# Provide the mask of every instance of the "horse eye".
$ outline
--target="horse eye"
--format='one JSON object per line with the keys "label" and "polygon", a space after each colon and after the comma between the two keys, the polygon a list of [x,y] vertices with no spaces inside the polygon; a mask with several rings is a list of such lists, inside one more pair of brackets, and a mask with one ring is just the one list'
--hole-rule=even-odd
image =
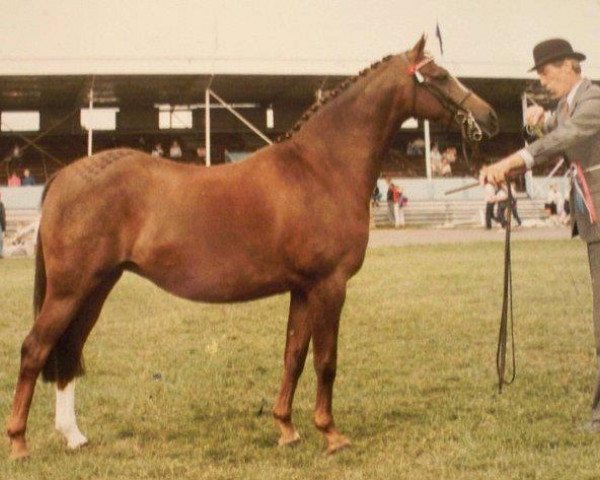
{"label": "horse eye", "polygon": [[441,73],[434,76],[434,79],[438,81],[446,81],[450,78],[449,77],[448,73],[444,72],[445,73]]}

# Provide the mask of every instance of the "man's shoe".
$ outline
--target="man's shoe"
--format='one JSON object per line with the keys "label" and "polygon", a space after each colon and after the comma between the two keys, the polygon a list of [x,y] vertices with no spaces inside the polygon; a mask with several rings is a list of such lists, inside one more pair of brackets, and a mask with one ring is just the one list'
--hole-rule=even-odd
{"label": "man's shoe", "polygon": [[600,433],[600,419],[593,419],[590,421],[585,423],[582,427],[583,430],[589,433]]}

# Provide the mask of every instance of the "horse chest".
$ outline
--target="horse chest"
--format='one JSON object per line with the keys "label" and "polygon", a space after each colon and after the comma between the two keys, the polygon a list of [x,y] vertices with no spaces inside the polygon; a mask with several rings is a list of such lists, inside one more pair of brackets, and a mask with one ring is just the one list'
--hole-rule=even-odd
{"label": "horse chest", "polygon": [[328,275],[336,269],[342,269],[352,274],[356,272],[362,264],[368,239],[368,229],[365,233],[360,229],[349,229],[343,228],[339,230],[327,230],[309,237],[298,239],[298,248],[292,251],[290,256],[296,270],[311,278]]}

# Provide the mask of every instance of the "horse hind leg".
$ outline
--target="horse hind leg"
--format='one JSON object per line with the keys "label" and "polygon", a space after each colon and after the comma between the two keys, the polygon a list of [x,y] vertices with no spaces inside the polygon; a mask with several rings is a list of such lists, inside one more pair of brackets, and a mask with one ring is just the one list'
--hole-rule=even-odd
{"label": "horse hind leg", "polygon": [[82,349],[87,339],[100,314],[103,305],[108,295],[120,277],[122,272],[115,272],[90,294],[83,303],[78,312],[76,320],[62,338],[63,344],[71,346],[64,349],[63,355],[67,355],[67,362],[72,366],[68,368],[62,368],[63,376],[56,379],[56,393],[55,426],[56,430],[63,435],[67,442],[67,447],[73,451],[89,443],[87,437],[82,434],[77,424],[75,409],[75,386],[74,377],[83,373]]}
{"label": "horse hind leg", "polygon": [[300,437],[292,422],[292,403],[298,380],[303,370],[310,339],[310,321],[308,317],[308,306],[305,294],[301,292],[292,292],[291,297],[284,360],[284,372],[279,394],[273,409],[273,415],[276,423],[281,431],[281,435],[278,443],[281,447],[299,442]]}
{"label": "horse hind leg", "polygon": [[[76,294],[58,296],[49,291],[31,330],[24,341],[21,350],[21,363],[10,417],[7,426],[7,431],[11,444],[11,458],[16,459],[29,456],[25,436],[28,416],[37,378],[43,369],[45,380],[57,382],[59,390],[63,391],[77,373],[82,373],[81,362],[81,352],[84,342],[96,320],[104,300],[121,273],[109,281],[104,281],[96,290],[99,294],[98,298]],[[61,406],[73,393],[68,390],[64,397],[58,399]],[[64,414],[60,413],[59,419],[61,426]],[[77,442],[74,436],[66,441]]]}
{"label": "horse hind leg", "polygon": [[75,412],[75,407],[74,380],[65,385],[62,389],[56,383],[56,403],[55,426],[56,430],[62,434],[66,440],[69,449],[74,450],[87,444],[88,440],[86,436],[81,433],[77,424]]}
{"label": "horse hind leg", "polygon": [[55,298],[49,294],[39,313],[30,332],[22,343],[20,368],[10,417],[7,426],[7,431],[11,444],[11,458],[16,459],[28,456],[28,451],[25,436],[28,416],[37,378],[45,363],[52,349],[69,324],[78,307],[78,298],[72,295],[61,298]]}

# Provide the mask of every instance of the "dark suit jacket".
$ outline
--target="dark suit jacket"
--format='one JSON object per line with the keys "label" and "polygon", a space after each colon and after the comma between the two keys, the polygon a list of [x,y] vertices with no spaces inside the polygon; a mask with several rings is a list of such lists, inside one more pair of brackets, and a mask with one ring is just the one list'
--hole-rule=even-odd
{"label": "dark suit jacket", "polygon": [[0,230],[3,232],[7,231],[6,230],[6,216],[4,204],[0,201]]}

